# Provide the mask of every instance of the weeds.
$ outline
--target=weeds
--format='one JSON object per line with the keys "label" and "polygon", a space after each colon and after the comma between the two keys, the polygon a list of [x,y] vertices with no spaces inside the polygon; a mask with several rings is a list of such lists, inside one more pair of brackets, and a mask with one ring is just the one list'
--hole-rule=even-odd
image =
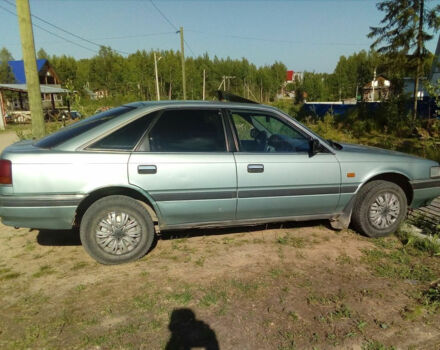
{"label": "weeds", "polygon": [[304,238],[291,236],[289,233],[286,233],[285,236],[276,238],[276,241],[278,244],[283,245],[291,246],[297,248],[304,248],[305,246],[306,241]]}
{"label": "weeds", "polygon": [[388,347],[378,341],[374,340],[370,340],[362,344],[362,350],[395,350],[395,347],[393,346]]}
{"label": "weeds", "polygon": [[389,253],[378,249],[368,249],[363,251],[364,255],[361,260],[369,265],[378,276],[383,277],[424,281],[432,281],[435,277],[435,273],[430,268],[419,263],[412,262],[410,257],[405,249],[399,249]]}

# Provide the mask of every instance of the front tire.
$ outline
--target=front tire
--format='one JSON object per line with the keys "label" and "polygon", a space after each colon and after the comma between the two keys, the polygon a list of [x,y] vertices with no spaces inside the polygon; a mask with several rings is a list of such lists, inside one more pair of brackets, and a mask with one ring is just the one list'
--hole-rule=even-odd
{"label": "front tire", "polygon": [[129,197],[120,195],[112,195],[100,199],[93,203],[87,210],[82,219],[80,227],[80,236],[83,247],[90,256],[100,263],[108,265],[125,263],[139,259],[147,253],[153,243],[154,237],[154,224],[148,212],[143,203]]}
{"label": "front tire", "polygon": [[391,182],[381,180],[377,180],[368,183],[361,188],[357,195],[357,199],[353,210],[352,219],[353,226],[357,231],[370,237],[384,237],[396,231],[406,216],[407,212],[407,199],[405,194],[401,187]]}

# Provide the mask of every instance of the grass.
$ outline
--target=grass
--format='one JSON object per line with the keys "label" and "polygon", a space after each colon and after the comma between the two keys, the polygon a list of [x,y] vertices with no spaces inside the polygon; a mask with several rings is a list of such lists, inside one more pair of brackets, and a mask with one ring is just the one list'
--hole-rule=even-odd
{"label": "grass", "polygon": [[404,279],[421,281],[425,282],[434,280],[436,276],[434,272],[427,266],[425,266],[419,262],[415,262],[404,248],[402,248],[388,252],[381,249],[374,248],[372,249],[367,249],[363,250],[363,256],[360,260],[367,264],[378,276],[396,279]]}
{"label": "grass", "polygon": [[200,300],[200,305],[206,307],[208,307],[216,305],[220,303],[220,302],[225,303],[227,302],[227,293],[225,289],[220,288],[212,286],[204,290],[204,292],[205,292],[203,296]]}
{"label": "grass", "polygon": [[284,236],[280,237],[279,236],[276,240],[277,244],[289,246],[297,248],[304,248],[306,245],[307,240],[301,237],[297,237],[293,236],[289,233],[286,233]]}
{"label": "grass", "polygon": [[42,265],[37,272],[32,275],[33,277],[38,278],[55,273],[55,272],[53,269],[50,265]]}
{"label": "grass", "polygon": [[172,301],[180,305],[187,305],[193,298],[191,291],[188,289],[183,290],[185,291],[173,293],[167,295],[167,299]]}
{"label": "grass", "polygon": [[395,347],[393,346],[389,346],[391,347],[386,346],[380,342],[375,340],[368,340],[362,344],[362,350],[395,350]]}

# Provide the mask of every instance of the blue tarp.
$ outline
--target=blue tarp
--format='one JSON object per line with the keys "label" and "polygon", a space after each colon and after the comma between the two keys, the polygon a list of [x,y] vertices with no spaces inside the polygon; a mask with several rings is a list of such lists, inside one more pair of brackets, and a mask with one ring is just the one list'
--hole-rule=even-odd
{"label": "blue tarp", "polygon": [[339,115],[343,114],[347,112],[351,109],[356,108],[357,104],[348,104],[314,103],[306,103],[303,107],[305,111],[317,116],[322,117],[326,115],[327,113],[335,115]]}
{"label": "blue tarp", "polygon": [[[343,104],[321,103],[307,103],[303,105],[303,110],[310,115],[314,115],[318,117],[324,117],[328,113],[334,115],[341,115],[351,110],[360,106],[360,104]],[[425,97],[424,99],[418,101],[418,116],[422,118],[431,118],[440,117],[440,112],[436,106],[435,100],[429,97]],[[372,112],[380,106],[381,102],[371,102],[364,104],[369,112]],[[414,104],[410,99],[407,103],[406,107],[409,113],[412,109]]]}
{"label": "blue tarp", "polygon": [[[20,61],[8,61],[8,65],[9,65],[15,78],[15,83],[20,84],[24,84],[26,83],[26,79],[23,60],[18,60]],[[46,63],[48,61],[45,59],[37,59],[37,71],[40,72],[40,71]]]}

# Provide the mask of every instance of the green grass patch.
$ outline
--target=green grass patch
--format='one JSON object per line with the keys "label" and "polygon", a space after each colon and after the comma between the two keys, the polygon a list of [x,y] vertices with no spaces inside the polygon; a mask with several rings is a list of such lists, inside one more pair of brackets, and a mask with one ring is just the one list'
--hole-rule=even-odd
{"label": "green grass patch", "polygon": [[78,262],[76,263],[75,263],[71,269],[72,271],[76,271],[84,268],[88,266],[88,263],[86,262]]}
{"label": "green grass patch", "polygon": [[187,305],[193,298],[191,291],[187,289],[183,290],[185,291],[173,293],[167,295],[167,299],[175,302],[179,304],[180,305]]}
{"label": "green grass patch", "polygon": [[292,236],[290,233],[286,233],[285,235],[276,239],[276,243],[297,248],[304,248],[306,245],[307,240],[303,238],[299,237]]}
{"label": "green grass patch", "polygon": [[225,290],[221,288],[213,286],[205,290],[205,294],[203,296],[200,300],[200,305],[207,307],[209,307],[221,303],[225,304],[227,301],[227,294]]}
{"label": "green grass patch", "polygon": [[0,276],[0,280],[10,280],[18,278],[21,274],[17,272],[10,272],[12,273],[8,273]]}
{"label": "green grass patch", "polygon": [[55,270],[49,265],[44,265],[40,267],[39,271],[38,271],[32,275],[33,277],[38,278],[55,273]]}
{"label": "green grass patch", "polygon": [[410,255],[403,248],[389,252],[374,248],[375,249],[369,249],[363,250],[363,256],[360,260],[367,264],[378,276],[396,279],[406,279],[422,281],[432,281],[436,276],[434,272],[429,267],[425,266],[419,262],[413,262]]}
{"label": "green grass patch", "polygon": [[393,346],[388,347],[380,342],[375,340],[368,340],[362,344],[362,350],[395,350],[395,347]]}

